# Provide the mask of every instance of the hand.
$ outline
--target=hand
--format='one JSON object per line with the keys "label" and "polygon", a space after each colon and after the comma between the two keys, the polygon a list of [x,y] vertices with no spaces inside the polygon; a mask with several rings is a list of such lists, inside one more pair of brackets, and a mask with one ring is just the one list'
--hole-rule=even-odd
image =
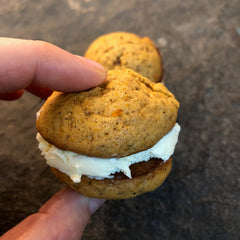
{"label": "hand", "polygon": [[55,239],[68,240],[78,240],[81,236],[88,221],[90,217],[95,211],[99,207],[103,204],[104,200],[100,199],[90,199],[79,194],[71,190],[67,186],[57,193],[44,205],[40,208],[39,212],[29,216],[17,225],[2,236],[0,240],[8,240],[12,239],[17,240],[51,240]]}
{"label": "hand", "polygon": [[[50,95],[53,90],[67,92],[83,90],[99,85],[106,79],[107,73],[103,67],[96,63],[82,57],[71,54],[57,47],[46,42],[16,39],[0,38],[0,51],[1,55],[0,62],[0,99],[9,100],[13,100],[21,97],[25,90],[27,90],[41,97],[46,98]],[[92,213],[96,210],[103,204],[104,200],[87,198],[65,187],[57,193],[36,213],[23,220],[23,221],[3,235],[0,240],[8,239],[23,240],[54,239],[70,240],[80,239],[84,229]]]}
{"label": "hand", "polygon": [[25,89],[43,98],[47,98],[53,90],[67,92],[85,90],[100,84],[106,79],[107,73],[103,67],[92,61],[82,57],[71,54],[51,44],[45,42],[39,41],[24,40],[5,38],[0,38],[0,51],[1,55],[0,62],[0,99],[11,100],[19,98],[23,93]]}

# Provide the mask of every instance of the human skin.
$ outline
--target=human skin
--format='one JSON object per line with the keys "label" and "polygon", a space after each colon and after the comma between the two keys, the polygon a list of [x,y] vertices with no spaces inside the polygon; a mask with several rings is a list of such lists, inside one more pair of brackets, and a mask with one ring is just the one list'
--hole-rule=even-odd
{"label": "human skin", "polygon": [[[108,72],[100,65],[83,57],[74,55],[62,49],[47,42],[6,38],[0,38],[0,51],[1,55],[0,62],[0,100],[14,100],[20,98],[26,90],[36,95],[45,99],[54,91],[58,91],[69,92],[85,90],[98,85],[105,81]],[[7,232],[0,238],[1,240],[10,239],[20,240],[21,239],[27,240],[34,239],[34,240],[47,239],[75,240],[80,239],[85,227],[93,213],[103,204],[104,200],[87,198],[71,190],[66,186],[42,206],[38,212],[26,218],[16,226]]]}

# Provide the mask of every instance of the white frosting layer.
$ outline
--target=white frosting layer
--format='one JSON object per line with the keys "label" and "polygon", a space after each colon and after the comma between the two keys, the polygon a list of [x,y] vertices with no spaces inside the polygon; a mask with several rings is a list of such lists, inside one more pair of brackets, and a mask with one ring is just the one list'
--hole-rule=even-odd
{"label": "white frosting layer", "polygon": [[66,174],[76,183],[81,182],[81,175],[86,175],[93,178],[99,179],[108,178],[112,178],[111,174],[113,174],[116,172],[122,172],[131,179],[131,172],[129,168],[130,165],[135,163],[149,160],[151,158],[159,158],[165,161],[169,159],[174,152],[175,146],[178,140],[178,136],[180,131],[180,126],[176,123],[172,130],[168,133],[158,142],[150,149],[133,154],[132,155],[120,158],[103,158],[91,157],[84,155],[79,154],[69,151],[64,151],[58,148],[44,140],[38,132],[37,137],[36,137],[39,143],[39,148],[46,160],[48,165],[58,169]]}

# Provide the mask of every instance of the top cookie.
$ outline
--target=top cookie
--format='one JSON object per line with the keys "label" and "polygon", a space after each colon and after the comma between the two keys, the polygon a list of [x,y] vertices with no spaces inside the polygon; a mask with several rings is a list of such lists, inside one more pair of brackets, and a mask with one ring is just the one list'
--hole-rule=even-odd
{"label": "top cookie", "polygon": [[141,38],[135,34],[124,32],[114,32],[99,37],[90,45],[84,56],[99,63],[109,70],[116,69],[124,69],[129,68],[141,74],[149,79],[154,82],[158,82],[161,81],[163,72],[162,67],[162,62],[161,57],[159,52],[156,48],[153,42],[147,37]]}
{"label": "top cookie", "polygon": [[54,92],[47,100],[41,109],[36,124],[38,130],[44,139],[50,143],[63,150],[67,150],[86,155],[105,158],[126,156],[150,148],[172,129],[176,121],[179,104],[172,94],[160,83],[154,83],[141,75],[129,69],[124,70],[110,70],[106,82],[100,86],[90,90],[74,93],[66,93]]}

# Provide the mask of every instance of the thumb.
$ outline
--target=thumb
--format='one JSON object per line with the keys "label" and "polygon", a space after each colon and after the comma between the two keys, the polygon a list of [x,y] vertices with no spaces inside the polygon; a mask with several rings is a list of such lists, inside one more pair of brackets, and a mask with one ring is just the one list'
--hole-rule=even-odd
{"label": "thumb", "polygon": [[105,200],[101,199],[91,199],[83,196],[71,190],[67,186],[53,196],[47,203],[43,205],[39,212],[30,216],[24,220],[15,227],[3,235],[1,240],[8,239],[14,239],[18,240],[22,239],[26,240],[35,239],[33,240],[48,239],[57,239],[66,240],[70,239],[74,240],[80,239],[85,227],[89,220],[91,215],[102,205]]}

